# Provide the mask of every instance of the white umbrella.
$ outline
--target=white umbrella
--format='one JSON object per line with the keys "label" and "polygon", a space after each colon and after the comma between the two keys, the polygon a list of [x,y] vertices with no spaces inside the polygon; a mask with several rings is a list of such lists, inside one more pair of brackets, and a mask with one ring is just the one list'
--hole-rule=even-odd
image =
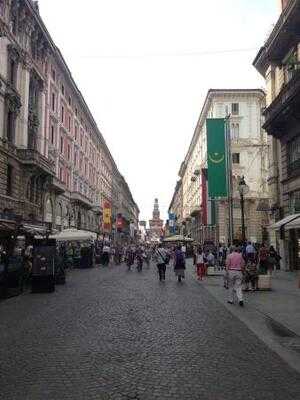
{"label": "white umbrella", "polygon": [[165,242],[193,242],[194,240],[190,238],[182,236],[183,235],[176,235],[168,237],[163,240]]}
{"label": "white umbrella", "polygon": [[62,231],[55,235],[51,235],[50,238],[55,239],[59,241],[79,241],[90,240],[94,240],[97,238],[97,234],[93,232],[81,230],[74,229],[70,228],[72,229],[66,229]]}

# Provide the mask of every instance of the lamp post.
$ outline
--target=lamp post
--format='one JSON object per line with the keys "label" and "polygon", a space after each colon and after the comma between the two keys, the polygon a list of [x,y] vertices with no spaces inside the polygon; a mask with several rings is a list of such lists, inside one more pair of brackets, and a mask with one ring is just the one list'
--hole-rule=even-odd
{"label": "lamp post", "polygon": [[249,192],[249,186],[246,184],[244,176],[240,179],[240,181],[238,186],[238,190],[240,194],[241,209],[241,213],[242,231],[242,238],[243,244],[246,240],[245,223],[244,200],[244,196]]}

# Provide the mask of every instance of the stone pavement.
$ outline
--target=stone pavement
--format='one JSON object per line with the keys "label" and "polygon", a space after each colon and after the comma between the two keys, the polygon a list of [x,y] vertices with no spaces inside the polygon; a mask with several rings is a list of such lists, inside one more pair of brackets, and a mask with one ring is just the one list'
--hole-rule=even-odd
{"label": "stone pavement", "polygon": [[241,311],[238,307],[234,307],[226,304],[227,298],[227,291],[223,286],[223,275],[209,277],[199,284],[206,288],[217,300],[224,304],[225,307],[246,324],[251,329],[263,339],[269,339],[270,344],[276,344],[272,347],[276,352],[279,348],[277,344],[281,344],[285,353],[278,352],[282,357],[289,356],[286,361],[290,362],[292,366],[300,371],[300,289],[298,288],[299,272],[294,272],[277,271],[273,274],[272,281],[272,291],[244,292],[245,302],[245,307]]}
{"label": "stone pavement", "polygon": [[106,269],[74,270],[68,275],[67,285],[58,287],[54,294],[26,294],[0,303],[0,400],[95,400],[157,399],[246,400],[295,400],[300,395],[300,375],[267,346],[243,323],[193,279],[191,267],[184,284],[178,284],[170,267],[165,284],[158,282],[154,265],[140,273],[135,271],[127,272],[125,265]]}

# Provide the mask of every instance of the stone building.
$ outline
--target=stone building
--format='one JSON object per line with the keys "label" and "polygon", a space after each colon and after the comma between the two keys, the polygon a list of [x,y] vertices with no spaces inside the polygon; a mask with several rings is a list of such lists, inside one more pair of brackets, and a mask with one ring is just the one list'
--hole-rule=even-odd
{"label": "stone building", "polygon": [[272,212],[270,230],[272,244],[278,247],[282,257],[282,261],[287,269],[300,269],[300,139],[300,35],[300,5],[298,0],[286,0],[281,2],[282,6],[281,14],[269,37],[259,51],[254,61],[254,66],[266,80],[267,93],[266,100],[266,109],[264,113],[265,121],[263,126],[269,135],[270,151],[269,177],[268,181],[272,200],[271,208]]}
{"label": "stone building", "polygon": [[134,219],[138,209],[132,198],[128,185],[121,184],[123,178],[119,171],[100,131],[76,84],[62,55],[51,38],[40,16],[37,3],[30,0],[0,0],[0,185],[0,212],[10,216],[17,215],[22,224],[43,225],[57,229],[73,227],[99,232],[101,228],[102,205],[105,200],[111,203],[113,219],[121,210],[119,199],[121,192],[130,211],[128,218]]}
{"label": "stone building", "polygon": [[175,215],[175,221],[174,232],[177,234],[184,234],[183,216],[182,209],[182,181],[178,180],[176,184],[174,192],[168,211],[169,215],[171,213]]}
{"label": "stone building", "polygon": [[226,198],[216,202],[209,199],[207,193],[207,153],[206,118],[224,118],[230,114],[230,121],[233,185],[233,203],[234,231],[235,239],[241,239],[241,220],[240,197],[236,186],[243,175],[250,190],[245,199],[246,236],[253,241],[261,241],[266,235],[266,228],[268,224],[268,212],[261,206],[268,201],[267,172],[268,145],[265,132],[261,129],[261,113],[265,100],[265,93],[259,89],[215,89],[211,89],[207,94],[194,134],[184,161],[181,166],[179,173],[182,183],[182,216],[185,227],[186,233],[201,243],[208,240],[227,242],[229,238],[229,219],[228,202]]}

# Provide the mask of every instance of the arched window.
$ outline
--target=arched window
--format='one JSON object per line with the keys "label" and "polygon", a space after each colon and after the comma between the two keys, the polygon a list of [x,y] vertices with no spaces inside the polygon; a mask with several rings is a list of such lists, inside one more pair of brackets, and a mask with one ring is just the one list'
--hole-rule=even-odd
{"label": "arched window", "polygon": [[56,210],[56,224],[59,228],[63,225],[62,224],[63,211],[61,203],[58,203]]}
{"label": "arched window", "polygon": [[50,198],[48,198],[47,202],[46,200],[45,211],[45,222],[52,223],[53,215],[53,211],[52,202]]}

